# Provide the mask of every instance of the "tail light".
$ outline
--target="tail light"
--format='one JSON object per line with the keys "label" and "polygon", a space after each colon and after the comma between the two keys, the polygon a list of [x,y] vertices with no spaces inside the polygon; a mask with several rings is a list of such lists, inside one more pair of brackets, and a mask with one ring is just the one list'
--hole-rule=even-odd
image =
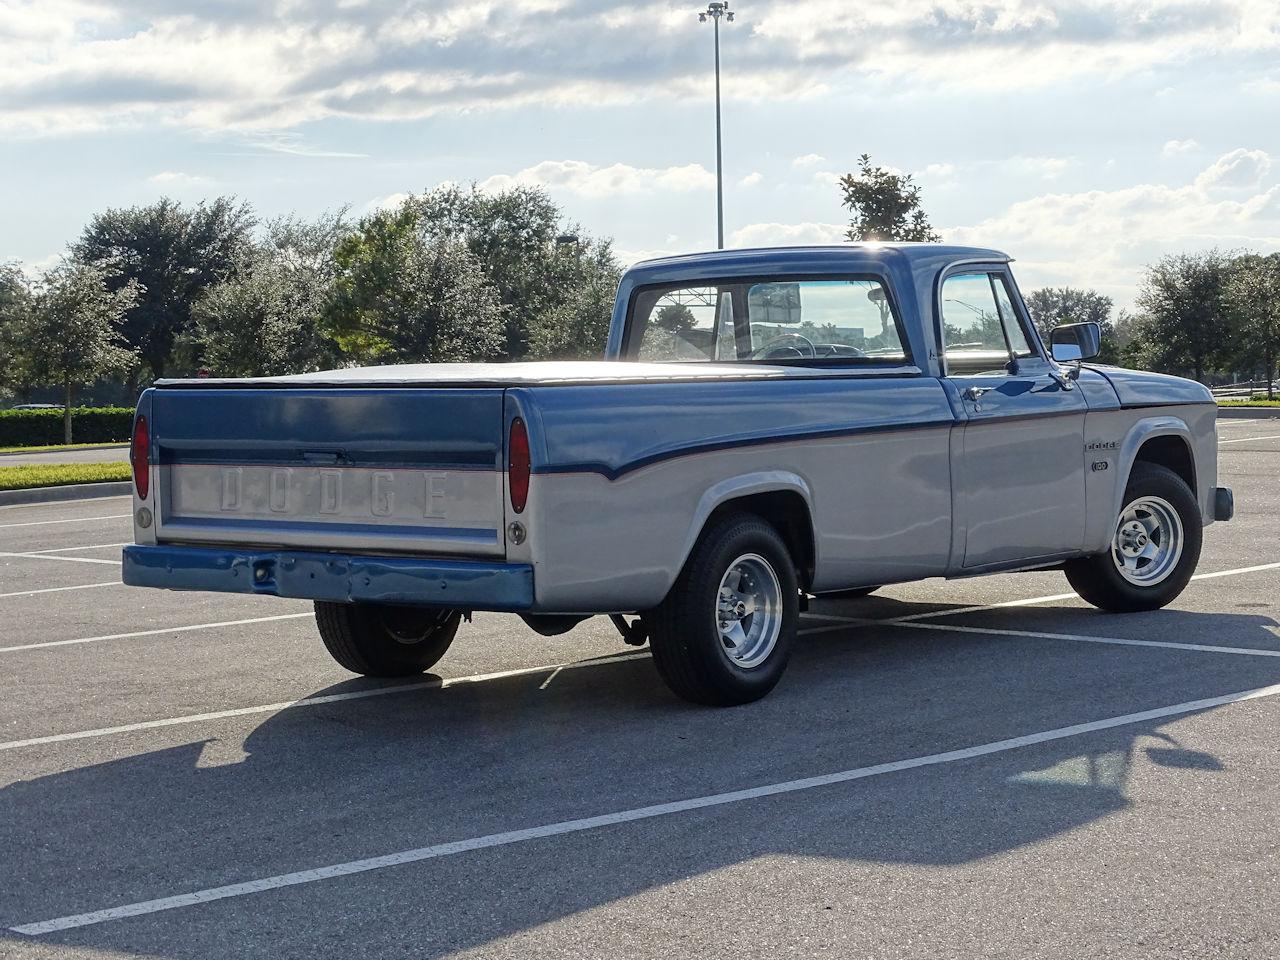
{"label": "tail light", "polygon": [[150,445],[148,425],[145,417],[139,416],[135,422],[131,446],[130,457],[133,479],[138,498],[145,500],[148,496],[149,490]]}
{"label": "tail light", "polygon": [[516,513],[522,513],[526,506],[529,489],[531,468],[529,440],[525,423],[521,418],[516,418],[511,422],[508,447],[508,482],[511,505]]}

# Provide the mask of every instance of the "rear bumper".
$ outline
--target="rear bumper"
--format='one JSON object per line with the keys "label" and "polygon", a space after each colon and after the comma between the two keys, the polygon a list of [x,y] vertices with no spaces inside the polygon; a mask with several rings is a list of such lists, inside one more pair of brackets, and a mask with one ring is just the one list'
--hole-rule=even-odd
{"label": "rear bumper", "polygon": [[1233,492],[1230,488],[1218,487],[1214,489],[1214,520],[1219,521],[1230,521],[1234,515],[1234,501]]}
{"label": "rear bumper", "polygon": [[358,601],[439,606],[471,610],[524,611],[533,606],[533,570],[530,565],[401,557],[376,557],[325,553],[209,547],[130,545],[123,550],[123,582],[129,585],[172,589],[271,595],[290,598],[340,602]]}

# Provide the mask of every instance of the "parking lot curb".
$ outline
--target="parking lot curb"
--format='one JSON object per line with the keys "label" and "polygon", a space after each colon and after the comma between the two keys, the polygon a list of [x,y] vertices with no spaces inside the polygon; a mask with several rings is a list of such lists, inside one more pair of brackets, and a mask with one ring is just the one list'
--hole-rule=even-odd
{"label": "parking lot curb", "polygon": [[132,486],[129,481],[113,482],[66,485],[5,491],[0,491],[0,505],[28,504],[104,498],[131,494]]}
{"label": "parking lot curb", "polygon": [[1218,419],[1270,419],[1280,418],[1280,407],[1243,407],[1239,406],[1225,407],[1219,406],[1218,411]]}

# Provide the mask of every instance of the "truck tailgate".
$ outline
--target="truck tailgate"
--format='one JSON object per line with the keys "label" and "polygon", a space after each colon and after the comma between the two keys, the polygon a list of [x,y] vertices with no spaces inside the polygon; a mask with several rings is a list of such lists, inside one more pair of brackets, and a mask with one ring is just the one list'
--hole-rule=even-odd
{"label": "truck tailgate", "polygon": [[503,555],[502,388],[184,388],[155,390],[151,395],[150,426],[159,482],[157,541],[300,547],[374,553],[403,552],[492,557]]}

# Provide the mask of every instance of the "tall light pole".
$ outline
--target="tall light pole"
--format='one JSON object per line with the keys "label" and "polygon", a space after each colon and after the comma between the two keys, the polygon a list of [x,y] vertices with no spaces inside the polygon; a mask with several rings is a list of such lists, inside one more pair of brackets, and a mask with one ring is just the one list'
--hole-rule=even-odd
{"label": "tall light pole", "polygon": [[699,14],[699,22],[706,22],[710,17],[714,26],[715,68],[716,144],[717,197],[717,223],[718,249],[724,249],[723,186],[723,173],[721,127],[720,66],[720,40],[719,25],[722,17],[732,23],[735,14],[729,10],[728,0],[714,0],[709,3],[706,11]]}

